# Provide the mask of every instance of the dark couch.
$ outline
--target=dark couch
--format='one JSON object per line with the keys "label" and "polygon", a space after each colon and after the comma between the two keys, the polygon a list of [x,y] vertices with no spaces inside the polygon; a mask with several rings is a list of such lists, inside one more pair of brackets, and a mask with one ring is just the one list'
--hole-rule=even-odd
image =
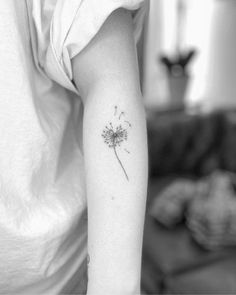
{"label": "dark couch", "polygon": [[152,217],[148,213],[153,201],[161,190],[173,180],[180,176],[185,176],[197,179],[218,169],[236,172],[236,113],[232,111],[221,111],[202,115],[188,115],[183,112],[154,114],[148,121],[150,176],[144,236],[142,272],[142,289],[144,294],[236,294],[236,247],[232,247],[215,251],[208,251],[199,246],[192,238],[184,223],[170,230],[163,227]]}

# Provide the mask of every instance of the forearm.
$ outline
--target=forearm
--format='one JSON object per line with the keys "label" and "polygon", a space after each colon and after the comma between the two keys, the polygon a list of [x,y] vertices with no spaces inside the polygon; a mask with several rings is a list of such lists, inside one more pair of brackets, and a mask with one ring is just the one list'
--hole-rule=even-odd
{"label": "forearm", "polygon": [[[135,294],[139,293],[140,269],[140,263],[142,243],[143,224],[145,207],[147,179],[147,149],[145,116],[140,94],[136,89],[132,89],[129,84],[114,81],[114,79],[102,79],[95,87],[89,91],[84,114],[84,147],[86,174],[88,207],[88,249],[90,257],[89,270],[89,281],[88,294]],[[108,129],[115,129],[120,125],[123,131],[119,144],[110,138]],[[115,81],[122,81],[121,78]]]}

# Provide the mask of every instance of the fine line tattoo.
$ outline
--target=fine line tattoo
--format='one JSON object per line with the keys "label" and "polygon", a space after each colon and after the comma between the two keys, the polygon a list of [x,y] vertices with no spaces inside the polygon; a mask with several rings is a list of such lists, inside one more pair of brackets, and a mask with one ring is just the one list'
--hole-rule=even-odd
{"label": "fine line tattoo", "polygon": [[114,116],[116,116],[117,112],[117,106],[115,106],[114,109],[115,109],[114,112]]}
{"label": "fine line tattoo", "polygon": [[[112,122],[109,122],[109,124],[105,126],[105,127],[102,133],[102,138],[103,136],[104,141],[108,146],[108,147],[113,149],[116,158],[119,164],[122,169],[127,180],[129,182],[129,178],[125,168],[120,159],[117,152],[117,148],[121,146],[122,143],[128,139],[128,133],[126,128],[124,128],[120,122],[115,126],[113,126]],[[114,109],[114,116],[116,116],[117,112],[117,106],[115,106]],[[123,115],[124,117],[124,112],[121,112],[118,118],[120,120]],[[124,122],[127,122],[129,127],[131,128],[131,124],[127,121]],[[123,149],[128,153],[130,153],[127,149]]]}
{"label": "fine line tattoo", "polygon": [[130,150],[129,152],[126,148],[124,150],[129,154],[130,154]]}
{"label": "fine line tattoo", "polygon": [[121,118],[121,117],[125,115],[124,111],[123,113],[122,111],[119,116],[119,121]]}
{"label": "fine line tattoo", "polygon": [[125,120],[124,122],[128,124],[129,127],[131,127],[131,123],[129,121]]}

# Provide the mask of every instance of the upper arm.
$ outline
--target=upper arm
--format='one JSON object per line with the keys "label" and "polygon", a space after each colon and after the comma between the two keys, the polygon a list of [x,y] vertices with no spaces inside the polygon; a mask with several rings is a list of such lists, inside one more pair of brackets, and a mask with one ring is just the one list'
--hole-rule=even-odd
{"label": "upper arm", "polygon": [[129,12],[120,8],[112,13],[94,38],[73,60],[73,77],[85,106],[83,121],[83,140],[88,212],[88,249],[91,259],[89,270],[89,289],[88,294],[136,294],[139,287],[140,265],[143,223],[145,207],[147,176],[147,150],[145,116],[140,94],[137,62],[133,32],[133,23]]}
{"label": "upper arm", "polygon": [[118,9],[109,16],[98,33],[93,39],[78,55],[73,58],[72,64],[74,80],[81,94],[83,102],[85,103],[89,92],[92,91],[97,84],[102,83],[121,83],[124,88],[129,86],[129,91],[135,92],[139,91],[139,82],[137,61],[135,44],[133,34],[133,25],[130,13],[124,9]]}

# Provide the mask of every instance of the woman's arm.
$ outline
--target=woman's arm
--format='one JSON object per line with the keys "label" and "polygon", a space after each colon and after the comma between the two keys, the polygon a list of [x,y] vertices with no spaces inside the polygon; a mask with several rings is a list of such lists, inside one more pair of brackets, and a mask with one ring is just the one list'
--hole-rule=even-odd
{"label": "woman's arm", "polygon": [[98,295],[113,294],[139,294],[142,240],[147,184],[147,145],[145,115],[140,91],[136,53],[133,35],[132,20],[129,12],[120,8],[110,16],[92,42],[77,56],[73,60],[73,70],[75,82],[81,92],[84,105],[84,150],[86,174],[88,207],[88,249],[90,258],[89,267],[89,273],[88,294]]}

